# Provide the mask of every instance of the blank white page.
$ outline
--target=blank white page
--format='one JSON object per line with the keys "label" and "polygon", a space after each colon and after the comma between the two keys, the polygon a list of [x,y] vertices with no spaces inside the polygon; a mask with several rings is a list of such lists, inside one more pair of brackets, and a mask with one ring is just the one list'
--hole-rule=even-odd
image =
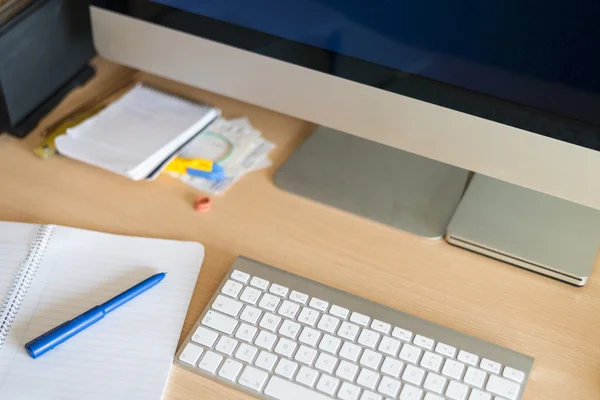
{"label": "blank white page", "polygon": [[[23,316],[9,333],[9,340],[0,351],[0,360],[9,359],[8,365],[0,372],[0,399],[23,400],[36,399],[85,400],[158,400],[162,397],[191,297],[204,256],[204,248],[197,243],[120,236],[62,227],[57,227],[21,310]],[[24,344],[43,333],[95,306],[102,303],[152,275],[164,271],[168,274],[162,282],[113,312],[91,327],[36,360],[30,358],[24,349]]]}

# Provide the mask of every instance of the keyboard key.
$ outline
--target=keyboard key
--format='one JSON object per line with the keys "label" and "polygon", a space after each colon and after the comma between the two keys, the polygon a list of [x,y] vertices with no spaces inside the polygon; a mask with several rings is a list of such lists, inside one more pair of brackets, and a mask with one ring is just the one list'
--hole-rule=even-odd
{"label": "keyboard key", "polygon": [[218,373],[218,375],[226,379],[231,381],[235,381],[243,366],[243,364],[237,361],[231,359],[227,359],[223,364]]}
{"label": "keyboard key", "polygon": [[269,289],[270,292],[282,297],[285,297],[289,290],[287,287],[282,286],[278,284],[273,283]]}
{"label": "keyboard key", "polygon": [[399,354],[399,358],[402,360],[415,364],[417,361],[422,351],[421,349],[416,347],[409,344],[404,344],[401,349]]}
{"label": "keyboard key", "polygon": [[512,368],[507,366],[508,367],[505,367],[502,375],[505,377],[510,379],[518,383],[522,383],[522,382],[524,378],[524,373],[521,371]]}
{"label": "keyboard key", "polygon": [[216,310],[234,317],[237,316],[243,305],[241,302],[232,299],[228,297],[222,295],[218,295],[211,307]]}
{"label": "keyboard key", "polygon": [[313,297],[309,302],[309,306],[318,310],[322,311],[326,311],[328,307],[329,303],[323,300],[316,298]]}
{"label": "keyboard key", "polygon": [[328,375],[323,374],[320,379],[316,387],[319,391],[323,392],[329,395],[333,395],[339,384],[339,379],[333,377]]}
{"label": "keyboard key", "polygon": [[219,340],[219,341],[215,347],[215,350],[227,355],[232,355],[239,342],[236,340],[232,338],[224,336],[222,336]]}
{"label": "keyboard key", "polygon": [[381,393],[387,396],[395,397],[399,391],[401,386],[401,382],[395,379],[389,378],[391,377],[384,376],[381,381],[379,385],[377,390]]}
{"label": "keyboard key", "polygon": [[458,360],[465,363],[473,366],[477,366],[477,363],[480,357],[476,355],[462,350],[458,352]]}
{"label": "keyboard key", "polygon": [[284,321],[279,329],[279,333],[282,335],[292,339],[295,339],[301,327],[298,323],[288,320],[284,320]]}
{"label": "keyboard key", "polygon": [[375,332],[368,329],[363,329],[358,339],[358,343],[364,346],[374,349],[379,339],[380,335],[380,334]]}
{"label": "keyboard key", "polygon": [[410,385],[404,385],[404,386],[400,395],[399,399],[402,400],[420,400],[422,396],[423,392],[422,390]]}
{"label": "keyboard key", "polygon": [[356,337],[358,333],[360,328],[356,325],[343,321],[338,332],[338,335],[348,340],[353,341]]}
{"label": "keyboard key", "polygon": [[516,400],[520,389],[520,386],[516,383],[506,379],[499,377],[495,375],[490,375],[486,387],[487,391],[499,396],[503,397],[509,400]]}
{"label": "keyboard key", "polygon": [[272,371],[273,367],[275,364],[278,358],[277,356],[273,354],[263,350],[261,350],[255,362],[255,366],[259,367],[268,371]]}
{"label": "keyboard key", "polygon": [[476,389],[473,389],[470,394],[468,400],[491,400],[491,395],[489,394]]}
{"label": "keyboard key", "polygon": [[465,400],[468,390],[468,386],[458,382],[454,381],[450,381],[446,390],[445,394],[449,399],[454,400]]}
{"label": "keyboard key", "polygon": [[207,351],[202,359],[198,365],[199,368],[207,372],[214,374],[224,357],[212,351]]}
{"label": "keyboard key", "polygon": [[221,291],[223,293],[229,296],[234,298],[238,296],[243,287],[244,286],[240,283],[232,280],[228,280],[224,285]]}
{"label": "keyboard key", "polygon": [[359,356],[361,351],[361,347],[355,344],[348,342],[344,341],[344,342],[341,349],[340,348],[339,356],[342,358],[349,360],[353,362],[356,362]]}
{"label": "keyboard key", "polygon": [[298,321],[311,326],[314,326],[316,321],[320,314],[318,311],[311,309],[307,307],[303,307],[301,312],[298,318]]}
{"label": "keyboard key", "polygon": [[310,346],[316,346],[317,343],[321,335],[322,334],[318,331],[312,328],[308,327],[304,327],[302,331],[298,340],[302,343],[306,344]]}
{"label": "keyboard key", "polygon": [[465,368],[465,365],[459,362],[449,359],[447,359],[444,364],[442,371],[442,374],[453,379],[461,380],[462,374]]}
{"label": "keyboard key", "polygon": [[200,357],[204,350],[204,349],[200,347],[190,343],[188,343],[180,355],[179,360],[191,365],[195,365]]}
{"label": "keyboard key", "polygon": [[416,335],[414,339],[413,338],[413,343],[418,346],[422,347],[429,350],[433,349],[434,341],[431,339],[427,337],[420,335]]}
{"label": "keyboard key", "polygon": [[380,376],[379,374],[368,369],[362,368],[359,375],[357,379],[357,383],[369,389],[373,390],[376,386]]}
{"label": "keyboard key", "polygon": [[262,292],[254,288],[250,287],[245,287],[245,288],[240,297],[240,300],[255,305],[258,300]]}
{"label": "keyboard key", "polygon": [[238,270],[234,270],[231,274],[231,278],[235,280],[239,281],[243,283],[247,283],[249,278],[250,278],[250,275],[244,272]]}
{"label": "keyboard key", "polygon": [[442,394],[443,389],[446,383],[447,379],[439,375],[432,373],[428,373],[424,383],[424,388],[435,393]]}
{"label": "keyboard key", "polygon": [[296,315],[300,307],[299,305],[290,301],[286,300],[284,300],[278,311],[278,314],[288,318],[293,319]]}
{"label": "keyboard key", "polygon": [[327,315],[323,315],[319,322],[317,326],[320,329],[329,333],[334,333],[340,321],[339,319],[332,316]]}
{"label": "keyboard key", "polygon": [[290,293],[289,298],[289,299],[297,302],[305,305],[308,299],[308,295],[305,294],[294,290]]}
{"label": "keyboard key", "polygon": [[296,382],[300,383],[309,387],[313,387],[316,381],[319,374],[316,370],[305,366],[302,366],[299,371],[296,377]]}
{"label": "keyboard key", "polygon": [[249,324],[242,323],[238,329],[235,335],[235,337],[241,340],[251,343],[258,330],[256,327],[248,325]]}
{"label": "keyboard key", "polygon": [[297,343],[286,338],[280,338],[275,348],[274,352],[281,355],[285,357],[290,357],[297,346]]}
{"label": "keyboard key", "polygon": [[276,376],[273,376],[269,381],[265,389],[265,394],[279,400],[331,400],[330,397],[326,396],[295,383],[283,379]]}
{"label": "keyboard key", "polygon": [[239,359],[248,363],[251,363],[258,351],[256,347],[249,345],[245,343],[242,343],[239,347],[235,354],[235,358]]}
{"label": "keyboard key", "polygon": [[473,367],[468,367],[464,378],[464,382],[468,384],[479,388],[483,387],[484,382],[487,374],[481,370]]}
{"label": "keyboard key", "polygon": [[442,397],[431,393],[426,393],[424,399],[422,400],[446,400]]}
{"label": "keyboard key", "polygon": [[336,354],[338,349],[339,348],[341,344],[341,340],[339,338],[326,334],[325,334],[319,344],[319,349],[320,349],[327,352],[332,354]]}
{"label": "keyboard key", "polygon": [[278,364],[276,368],[275,369],[275,373],[285,378],[291,378],[296,370],[298,366],[298,364],[292,361],[285,359],[281,358],[283,359],[280,359]]}
{"label": "keyboard key", "polygon": [[191,340],[207,347],[212,347],[218,337],[218,333],[203,327],[199,325],[191,339]]}
{"label": "keyboard key", "polygon": [[275,315],[270,313],[265,313],[265,314],[262,318],[259,324],[260,327],[264,328],[273,332],[276,332],[278,326],[281,320],[281,317]]}
{"label": "keyboard key", "polygon": [[341,307],[337,305],[332,305],[329,311],[329,313],[340,318],[345,319],[347,318],[349,314],[349,310],[345,308]]}
{"label": "keyboard key", "polygon": [[265,294],[264,294],[260,301],[258,305],[259,307],[268,311],[274,312],[278,305],[280,301],[281,301],[279,297],[273,295],[268,293],[267,293]]}
{"label": "keyboard key", "polygon": [[368,316],[355,312],[353,312],[350,317],[350,321],[351,321],[363,326],[368,326],[370,319]]}
{"label": "keyboard key", "polygon": [[335,375],[346,380],[353,382],[357,374],[359,368],[356,364],[352,363],[342,360],[339,365],[336,371]]}
{"label": "keyboard key", "polygon": [[333,371],[337,362],[337,358],[325,353],[320,353],[315,364],[315,368],[319,369],[320,370],[331,374]]}
{"label": "keyboard key", "polygon": [[393,336],[404,341],[409,342],[411,339],[413,334],[409,331],[395,326],[392,332],[392,336]]}
{"label": "keyboard key", "polygon": [[404,364],[400,361],[390,357],[386,357],[381,367],[380,371],[383,373],[391,376],[397,378],[400,376],[400,372]]}
{"label": "keyboard key", "polygon": [[343,382],[337,395],[339,399],[344,400],[358,400],[361,390],[358,386],[351,384],[347,382]]}
{"label": "keyboard key", "polygon": [[240,319],[246,322],[248,322],[252,324],[256,324],[262,313],[262,311],[254,307],[247,305],[246,305],[242,312],[240,316]]}
{"label": "keyboard key", "polygon": [[254,343],[256,345],[267,350],[271,350],[277,338],[277,336],[273,334],[263,330],[261,330],[258,335]]}
{"label": "keyboard key", "polygon": [[391,356],[395,356],[397,354],[401,344],[399,341],[393,338],[385,336],[381,341],[378,347],[378,350],[386,354]]}
{"label": "keyboard key", "polygon": [[428,351],[426,351],[421,360],[420,365],[425,368],[431,371],[438,372],[441,366],[443,359],[441,356]]}
{"label": "keyboard key", "polygon": [[438,341],[435,348],[435,352],[436,352],[442,355],[453,359],[456,353],[456,348],[446,344],[439,342]]}
{"label": "keyboard key", "polygon": [[264,371],[258,369],[251,366],[246,366],[239,379],[238,383],[246,387],[256,391],[261,391],[262,388],[268,377],[268,373]]}
{"label": "keyboard key", "polygon": [[238,324],[238,321],[230,317],[224,315],[212,310],[208,310],[202,320],[202,325],[212,328],[218,331],[226,334],[231,335]]}
{"label": "keyboard key", "polygon": [[402,376],[402,380],[407,381],[405,382],[411,383],[417,386],[420,386],[426,372],[422,369],[412,365],[407,365]]}
{"label": "keyboard key", "polygon": [[374,319],[371,324],[371,328],[376,331],[384,334],[388,334],[391,328],[391,325],[389,324],[376,319]]}
{"label": "keyboard key", "polygon": [[301,345],[295,355],[294,359],[304,364],[308,365],[312,365],[312,364],[315,359],[318,352],[314,349],[308,347],[304,345]]}
{"label": "keyboard key", "polygon": [[360,399],[361,400],[382,400],[382,396],[378,394],[371,391],[365,390],[362,395]]}
{"label": "keyboard key", "polygon": [[268,287],[269,283],[268,281],[258,277],[253,277],[250,282],[250,286],[251,285],[260,289],[264,290]]}
{"label": "keyboard key", "polygon": [[480,368],[486,371],[491,372],[497,374],[499,374],[501,369],[501,364],[485,358],[483,358],[480,364]]}
{"label": "keyboard key", "polygon": [[382,355],[378,353],[368,349],[367,350],[366,348],[361,357],[360,362],[361,365],[368,367],[372,369],[377,369],[381,361],[382,357]]}

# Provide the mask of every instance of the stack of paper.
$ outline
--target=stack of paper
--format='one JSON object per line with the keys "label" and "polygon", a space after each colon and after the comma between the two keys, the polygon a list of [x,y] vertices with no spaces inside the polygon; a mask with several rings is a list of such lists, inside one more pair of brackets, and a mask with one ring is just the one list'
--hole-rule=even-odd
{"label": "stack of paper", "polygon": [[163,166],[180,151],[183,146],[188,143],[220,115],[220,111],[215,108],[185,100],[140,84],[99,113],[67,131],[66,135],[56,138],[56,146],[59,152],[66,156],[122,175],[134,180],[151,179],[156,176]]}
{"label": "stack of paper", "polygon": [[185,182],[201,190],[211,194],[223,193],[236,182],[248,173],[271,166],[271,161],[268,156],[275,145],[263,138],[260,132],[254,128],[246,118],[227,120],[219,118],[213,123],[200,135],[183,148],[179,156],[188,159],[207,159],[218,163],[224,170],[226,175],[224,179],[216,181],[184,174],[176,176]]}

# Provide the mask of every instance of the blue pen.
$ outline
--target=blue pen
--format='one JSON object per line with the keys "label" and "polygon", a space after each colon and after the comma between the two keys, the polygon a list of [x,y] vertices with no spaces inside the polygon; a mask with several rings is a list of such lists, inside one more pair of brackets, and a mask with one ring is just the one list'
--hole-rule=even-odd
{"label": "blue pen", "polygon": [[113,311],[154,286],[164,279],[166,273],[160,273],[150,277],[101,305],[95,307],[89,310],[75,318],[62,324],[27,343],[25,348],[30,356],[35,359],[49,351],[104,318],[105,315]]}

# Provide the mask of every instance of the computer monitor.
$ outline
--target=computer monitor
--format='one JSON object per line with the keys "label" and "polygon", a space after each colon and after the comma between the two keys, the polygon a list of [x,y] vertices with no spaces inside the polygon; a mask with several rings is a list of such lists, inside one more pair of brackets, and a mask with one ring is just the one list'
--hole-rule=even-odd
{"label": "computer monitor", "polygon": [[600,3],[593,0],[570,2],[547,0],[488,2],[428,0],[415,1],[313,0],[132,0],[126,1],[92,0],[91,13],[94,39],[99,54],[112,60],[402,150],[581,204],[600,210],[600,23]]}

